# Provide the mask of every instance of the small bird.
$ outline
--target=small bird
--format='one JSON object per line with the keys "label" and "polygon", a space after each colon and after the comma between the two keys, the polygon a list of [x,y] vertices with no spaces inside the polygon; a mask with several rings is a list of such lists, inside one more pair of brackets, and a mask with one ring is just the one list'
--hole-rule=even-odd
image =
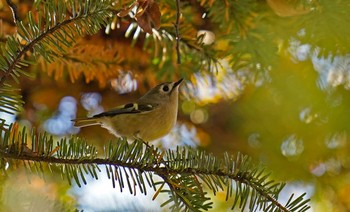
{"label": "small bird", "polygon": [[175,82],[167,82],[159,84],[133,103],[129,103],[99,114],[89,118],[79,118],[72,120],[75,124],[76,127],[83,127],[95,125],[100,125],[111,133],[116,136],[122,136],[131,139],[140,138],[145,141],[149,142],[167,135],[174,126],[177,121],[179,85],[183,82],[183,78]]}

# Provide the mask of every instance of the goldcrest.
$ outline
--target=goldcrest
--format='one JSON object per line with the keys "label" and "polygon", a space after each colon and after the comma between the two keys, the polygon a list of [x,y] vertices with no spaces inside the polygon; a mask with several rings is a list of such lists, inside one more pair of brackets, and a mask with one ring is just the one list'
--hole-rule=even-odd
{"label": "goldcrest", "polygon": [[100,125],[114,135],[126,137],[130,139],[140,138],[145,141],[149,142],[160,138],[168,134],[175,124],[177,119],[179,87],[183,80],[182,78],[178,81],[174,82],[166,82],[158,85],[149,91],[143,96],[133,103],[129,103],[99,114],[89,118],[78,118],[73,120],[76,127],[84,127],[94,125]]}

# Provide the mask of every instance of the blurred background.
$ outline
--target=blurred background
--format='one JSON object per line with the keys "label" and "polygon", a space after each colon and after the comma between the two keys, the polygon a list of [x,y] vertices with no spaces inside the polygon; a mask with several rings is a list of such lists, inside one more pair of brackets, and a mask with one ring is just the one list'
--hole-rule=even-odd
{"label": "blurred background", "polygon": [[[275,180],[286,181],[288,185],[282,194],[286,199],[292,193],[300,194],[306,192],[311,201],[312,211],[350,211],[350,145],[348,136],[350,132],[350,26],[350,2],[346,0],[254,0],[236,1],[194,0],[181,1],[180,46],[182,63],[178,65],[174,29],[176,13],[175,1],[165,0],[150,8],[159,7],[161,24],[159,30],[151,29],[150,33],[136,22],[132,9],[127,17],[115,16],[111,24],[96,35],[80,38],[72,49],[58,61],[48,64],[40,60],[28,70],[33,78],[21,78],[20,86],[25,104],[23,112],[12,116],[0,113],[9,123],[17,121],[22,125],[48,132],[58,139],[64,136],[79,135],[100,148],[114,138],[106,130],[96,127],[80,129],[73,127],[71,119],[93,115],[122,104],[135,100],[152,87],[162,82],[185,78],[181,88],[178,122],[171,134],[154,143],[163,148],[174,148],[178,145],[186,145],[200,148],[219,156],[226,151],[232,154],[239,152],[253,157],[256,162],[265,164]],[[79,189],[76,185],[71,186],[54,174],[43,179],[35,175],[28,177],[21,169],[10,171],[9,176],[1,176],[2,207],[13,210],[27,208],[61,210],[77,208],[87,211],[118,210],[142,210],[159,211],[159,205],[166,199],[159,198],[153,202],[149,196],[140,195],[134,197],[125,192],[121,194],[118,189],[111,188],[111,182],[101,172],[101,180],[92,180]],[[3,0],[0,4],[0,22],[1,42],[6,42],[6,36],[15,32],[11,11]],[[33,8],[33,1],[17,0],[16,4],[22,17]],[[215,198],[215,207],[218,211],[230,208],[230,204],[225,202],[225,192]],[[130,5],[133,1],[116,1],[116,10]],[[147,199],[151,202],[146,209],[141,207]]]}

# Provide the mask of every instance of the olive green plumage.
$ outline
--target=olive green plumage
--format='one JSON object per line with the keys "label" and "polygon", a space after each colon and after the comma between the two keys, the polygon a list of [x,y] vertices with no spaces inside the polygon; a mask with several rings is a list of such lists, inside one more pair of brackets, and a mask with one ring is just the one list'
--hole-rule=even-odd
{"label": "olive green plumage", "polygon": [[178,102],[179,86],[183,80],[181,79],[176,82],[167,82],[158,85],[149,91],[143,96],[133,103],[126,104],[105,112],[95,115],[90,118],[78,118],[71,121],[75,121],[75,126],[79,127],[83,127],[95,125],[100,125],[116,136],[123,136],[129,139],[140,138],[146,141],[152,141],[167,135],[174,126],[176,122],[178,109]]}

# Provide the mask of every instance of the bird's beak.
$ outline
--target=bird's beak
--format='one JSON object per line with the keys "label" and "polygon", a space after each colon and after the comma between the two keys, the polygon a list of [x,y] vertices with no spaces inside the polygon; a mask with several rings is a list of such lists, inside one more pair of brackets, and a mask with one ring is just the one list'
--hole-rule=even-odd
{"label": "bird's beak", "polygon": [[175,89],[182,83],[183,79],[183,78],[175,82],[173,87],[172,88],[171,93],[170,91],[169,95],[172,93],[174,93],[172,92],[179,89]]}
{"label": "bird's beak", "polygon": [[183,78],[179,80],[180,81],[175,82],[173,88],[175,88],[181,84],[183,80]]}

